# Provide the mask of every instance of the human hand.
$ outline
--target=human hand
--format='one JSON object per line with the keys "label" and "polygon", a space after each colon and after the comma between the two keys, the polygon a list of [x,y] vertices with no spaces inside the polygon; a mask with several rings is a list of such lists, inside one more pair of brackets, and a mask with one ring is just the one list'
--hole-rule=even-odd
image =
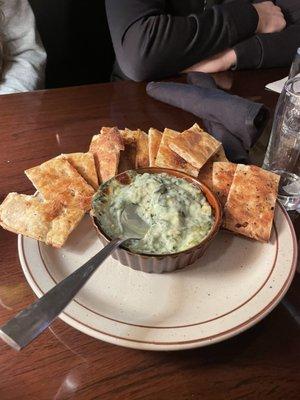
{"label": "human hand", "polygon": [[237,59],[235,51],[232,49],[228,49],[197,63],[183,71],[184,73],[192,72],[196,72],[213,73],[225,71],[230,69],[236,63]]}
{"label": "human hand", "polygon": [[214,74],[212,74],[213,79],[214,79],[216,84],[218,88],[220,88],[224,90],[229,90],[231,89],[233,85],[233,81],[234,73],[233,71],[225,71]]}
{"label": "human hand", "polygon": [[286,22],[283,14],[280,7],[276,6],[270,1],[266,1],[261,3],[253,4],[259,16],[259,20],[256,32],[259,33],[268,33],[279,32],[283,30],[286,26]]}

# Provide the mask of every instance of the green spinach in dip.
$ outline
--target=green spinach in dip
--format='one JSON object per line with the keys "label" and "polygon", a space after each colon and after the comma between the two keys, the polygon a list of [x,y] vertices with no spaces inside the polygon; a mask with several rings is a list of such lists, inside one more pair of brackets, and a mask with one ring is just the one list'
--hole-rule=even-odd
{"label": "green spinach in dip", "polygon": [[183,179],[172,176],[165,173],[157,174],[142,173],[138,174],[131,171],[129,175],[131,180],[130,184],[124,184],[115,179],[109,181],[103,184],[93,198],[93,207],[94,213],[105,233],[111,238],[122,237],[122,228],[119,221],[122,212],[127,203],[137,204],[137,213],[149,224],[149,230],[142,240],[128,240],[125,247],[134,252],[152,254],[165,254],[183,251],[198,244],[209,234],[214,220],[211,207],[202,192],[192,184]]}

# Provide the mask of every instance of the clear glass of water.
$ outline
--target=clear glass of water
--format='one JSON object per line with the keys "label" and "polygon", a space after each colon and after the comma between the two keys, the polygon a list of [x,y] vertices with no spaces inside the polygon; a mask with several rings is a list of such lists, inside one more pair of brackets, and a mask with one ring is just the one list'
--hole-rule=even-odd
{"label": "clear glass of water", "polygon": [[278,198],[287,210],[296,210],[300,211],[300,161],[299,157],[300,151],[300,77],[295,77],[287,81],[277,103],[271,134],[266,154],[263,165],[263,168],[267,169],[279,174],[281,177],[279,185],[279,191]]}

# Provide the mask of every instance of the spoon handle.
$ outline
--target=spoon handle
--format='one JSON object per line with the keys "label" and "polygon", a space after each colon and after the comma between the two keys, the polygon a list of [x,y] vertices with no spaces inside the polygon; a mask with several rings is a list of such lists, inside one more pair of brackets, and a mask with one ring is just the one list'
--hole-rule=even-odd
{"label": "spoon handle", "polygon": [[0,337],[8,344],[16,350],[21,350],[46,329],[52,322],[64,309],[96,270],[102,263],[124,240],[118,238],[113,240],[99,252],[74,272],[64,279],[39,299],[19,313],[0,328]]}

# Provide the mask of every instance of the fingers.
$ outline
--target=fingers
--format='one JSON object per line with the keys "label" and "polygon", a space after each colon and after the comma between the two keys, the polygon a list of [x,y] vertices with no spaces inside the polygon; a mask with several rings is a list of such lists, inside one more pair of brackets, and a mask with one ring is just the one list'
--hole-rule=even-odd
{"label": "fingers", "polygon": [[280,32],[286,27],[286,23],[285,18],[280,7],[276,6],[271,2],[267,1],[268,2],[257,3],[253,5],[257,12],[259,17],[259,20],[257,28],[257,33],[267,33]]}
{"label": "fingers", "polygon": [[273,9],[275,14],[275,12],[282,14],[283,15],[280,7],[275,5],[274,5]]}

